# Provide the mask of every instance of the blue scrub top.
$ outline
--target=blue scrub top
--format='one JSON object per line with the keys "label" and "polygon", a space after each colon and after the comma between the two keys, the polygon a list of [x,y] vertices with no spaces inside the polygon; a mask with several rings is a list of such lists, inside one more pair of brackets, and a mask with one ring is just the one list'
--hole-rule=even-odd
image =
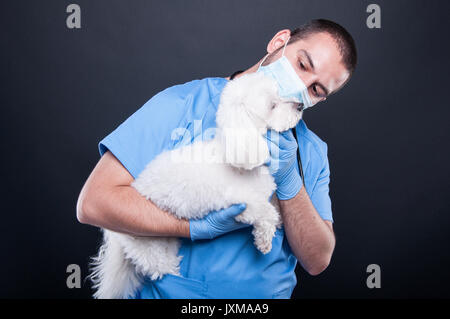
{"label": "blue scrub top", "polygon": [[[192,241],[184,238],[179,253],[183,258],[180,265],[181,277],[168,275],[157,281],[147,279],[142,289],[137,293],[136,298],[289,298],[297,282],[295,272],[297,260],[291,251],[283,229],[277,231],[273,241],[271,253],[264,255],[255,248],[250,227],[232,232],[211,240]],[[228,81],[224,78],[205,78],[170,87],[154,96],[110,134],[99,143],[99,149],[101,156],[109,149],[135,179],[151,160],[164,151],[193,142],[196,137],[211,138],[214,134],[215,118],[222,90]],[[317,211],[324,220],[333,221],[329,193],[329,169],[326,144],[307,128],[303,120],[296,126],[307,191]]]}

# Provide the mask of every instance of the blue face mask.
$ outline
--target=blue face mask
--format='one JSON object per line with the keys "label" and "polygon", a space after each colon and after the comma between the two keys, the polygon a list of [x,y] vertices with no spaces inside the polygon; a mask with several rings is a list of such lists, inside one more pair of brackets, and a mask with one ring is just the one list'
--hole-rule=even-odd
{"label": "blue face mask", "polygon": [[295,71],[288,59],[284,55],[284,51],[289,40],[284,45],[282,55],[279,59],[265,66],[262,65],[268,55],[266,55],[260,64],[257,72],[262,72],[266,75],[272,77],[278,84],[278,92],[280,97],[293,99],[300,103],[303,103],[303,110],[314,105],[309,96],[307,87]]}

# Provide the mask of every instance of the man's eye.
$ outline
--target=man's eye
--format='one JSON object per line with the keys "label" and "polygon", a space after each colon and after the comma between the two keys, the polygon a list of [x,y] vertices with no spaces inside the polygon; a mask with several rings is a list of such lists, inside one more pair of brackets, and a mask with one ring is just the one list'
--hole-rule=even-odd
{"label": "man's eye", "polygon": [[307,70],[306,69],[303,63],[300,61],[299,66],[300,64],[300,68],[303,70]]}
{"label": "man's eye", "polygon": [[317,85],[313,85],[313,89],[314,95],[318,97],[319,95],[317,88]]}

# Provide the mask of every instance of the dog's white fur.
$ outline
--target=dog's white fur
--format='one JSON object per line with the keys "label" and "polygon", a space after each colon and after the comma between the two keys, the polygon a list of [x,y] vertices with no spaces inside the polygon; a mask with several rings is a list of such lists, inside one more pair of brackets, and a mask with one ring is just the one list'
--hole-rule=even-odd
{"label": "dog's white fur", "polygon": [[[215,136],[212,140],[196,142],[190,145],[163,152],[148,164],[132,185],[142,195],[160,208],[174,214],[177,218],[192,219],[202,218],[210,212],[228,207],[233,204],[246,203],[246,210],[236,217],[237,221],[253,225],[253,234],[256,247],[263,253],[267,253],[271,250],[272,240],[277,227],[282,223],[279,214],[269,200],[276,186],[265,163],[269,158],[269,150],[264,135],[268,129],[283,131],[296,125],[302,115],[297,109],[298,103],[279,97],[275,81],[258,72],[242,76],[228,83],[222,93],[216,117],[217,127]],[[136,237],[111,231],[104,229],[104,243],[93,261],[93,270],[91,277],[97,290],[94,296],[98,298],[126,298],[134,296],[144,277],[154,280],[162,278],[166,274],[179,275],[179,263],[182,257],[178,255],[180,243],[177,238],[149,237]]]}

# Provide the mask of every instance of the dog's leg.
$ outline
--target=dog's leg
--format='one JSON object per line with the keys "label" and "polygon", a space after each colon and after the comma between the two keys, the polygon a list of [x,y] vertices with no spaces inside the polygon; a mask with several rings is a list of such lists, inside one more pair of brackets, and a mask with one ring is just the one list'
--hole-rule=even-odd
{"label": "dog's leg", "polygon": [[276,231],[277,226],[281,223],[279,214],[273,205],[266,201],[261,201],[257,204],[255,204],[250,202],[244,212],[236,217],[236,220],[245,223],[253,225],[253,229],[252,233],[254,237],[255,246],[264,254],[270,252],[272,245],[272,239]]}

